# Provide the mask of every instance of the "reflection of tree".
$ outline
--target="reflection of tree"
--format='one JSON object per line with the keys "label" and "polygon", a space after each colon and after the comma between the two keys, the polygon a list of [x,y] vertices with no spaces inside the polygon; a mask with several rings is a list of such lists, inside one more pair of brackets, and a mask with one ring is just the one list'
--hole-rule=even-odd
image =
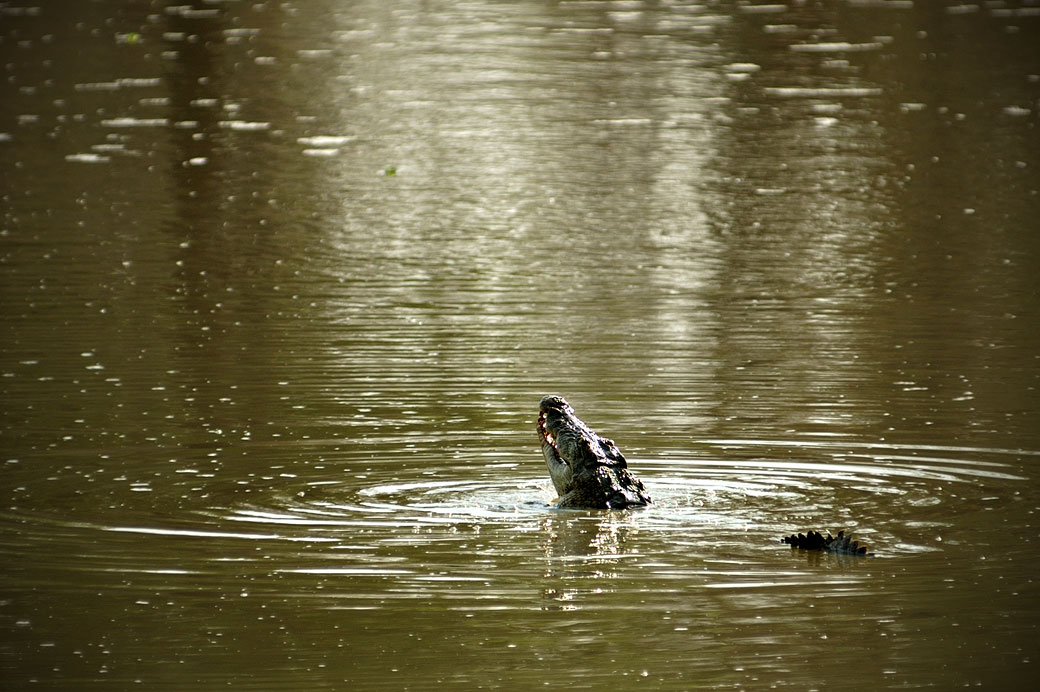
{"label": "reflection of tree", "polygon": [[[758,67],[752,78],[727,81],[713,138],[712,174],[701,184],[710,228],[719,241],[720,282],[709,304],[717,307],[718,379],[738,371],[740,381],[720,387],[713,407],[717,421],[744,420],[744,426],[817,432],[850,425],[882,425],[882,411],[859,402],[854,412],[848,402],[849,382],[876,387],[876,327],[863,312],[863,305],[876,290],[876,277],[885,231],[889,226],[890,190],[875,181],[892,170],[882,131],[867,114],[875,107],[881,85],[855,69],[824,68],[827,59],[789,50],[802,39],[796,35],[780,36],[766,32],[759,18],[741,17],[727,35],[731,55]],[[803,12],[792,10],[792,21],[811,21]]]}
{"label": "reflection of tree", "polygon": [[545,539],[541,548],[545,559],[544,577],[549,583],[542,591],[544,599],[555,603],[544,606],[550,609],[572,609],[576,606],[572,603],[591,593],[601,593],[608,590],[604,582],[619,577],[614,568],[619,560],[625,557],[624,547],[635,525],[626,513],[610,512],[604,515],[590,513],[554,514],[545,518],[541,524]]}

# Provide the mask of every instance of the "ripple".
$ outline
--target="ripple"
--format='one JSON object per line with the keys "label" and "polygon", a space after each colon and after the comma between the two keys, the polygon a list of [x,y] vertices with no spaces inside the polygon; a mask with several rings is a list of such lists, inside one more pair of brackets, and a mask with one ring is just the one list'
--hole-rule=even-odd
{"label": "ripple", "polygon": [[[603,512],[553,509],[553,488],[532,455],[497,455],[495,463],[441,467],[417,478],[397,463],[375,466],[360,474],[333,475],[337,471],[299,468],[292,473],[262,475],[266,485],[239,489],[233,478],[209,482],[205,497],[183,495],[197,477],[173,473],[170,483],[150,481],[151,493],[134,493],[121,476],[91,481],[96,499],[109,494],[111,511],[97,511],[97,503],[62,512],[14,505],[0,517],[7,528],[3,548],[15,564],[30,564],[72,589],[82,571],[152,575],[176,582],[163,588],[191,588],[178,575],[203,575],[214,580],[232,564],[298,578],[383,579],[401,583],[403,597],[430,597],[445,583],[497,581],[499,592],[516,596],[509,568],[526,574],[537,564],[563,570],[622,569],[623,562],[665,584],[678,579],[704,580],[705,565],[734,564],[735,570],[711,568],[713,588],[749,589],[763,580],[785,585],[805,578],[784,576],[787,548],[778,542],[780,536],[807,529],[852,531],[883,559],[916,556],[984,543],[984,526],[1003,521],[997,511],[1009,500],[1030,498],[1022,459],[1040,456],[1035,451],[957,446],[853,443],[831,440],[716,439],[670,448],[655,456],[630,456],[630,465],[644,481],[656,502],[643,510]],[[56,499],[72,486],[56,474],[23,488],[40,506],[62,507]],[[483,563],[499,565],[494,578],[483,574]],[[432,469],[433,452],[416,467]],[[235,493],[222,499],[221,486]]]}
{"label": "ripple", "polygon": [[[185,529],[126,526],[115,526],[111,527],[101,526],[100,530],[125,533],[145,534],[165,536],[173,536],[229,539],[263,540],[302,540],[275,534],[254,534],[220,531],[210,531]],[[307,538],[306,540],[310,541],[322,539]]]}
{"label": "ripple", "polygon": [[[630,457],[630,466],[642,477],[656,502],[651,508],[631,514],[646,517],[645,523],[674,529],[677,525],[783,525],[792,514],[812,510],[817,514],[833,512],[838,519],[849,516],[845,505],[856,507],[858,522],[872,525],[880,507],[887,516],[904,506],[908,518],[917,510],[943,504],[955,496],[951,489],[964,484],[972,487],[957,493],[985,495],[987,484],[1004,487],[1028,480],[1007,458],[1039,454],[1025,450],[926,445],[906,446],[871,443],[851,444],[847,442],[719,439],[706,441],[712,457],[693,456],[688,450],[672,450],[655,457]],[[530,522],[547,512],[559,512],[551,507],[552,489],[547,478],[489,474],[483,478],[398,479],[361,484],[349,479],[342,482],[295,480],[267,497],[268,506],[240,506],[212,515],[212,519],[270,526],[315,528],[438,525],[487,521]],[[501,465],[511,467],[524,465],[507,461]]]}
{"label": "ripple", "polygon": [[401,527],[419,524],[440,525],[469,520],[510,520],[548,510],[551,493],[547,492],[548,480],[508,478],[500,480],[433,480],[380,483],[361,487],[339,486],[326,483],[307,486],[290,496],[279,496],[286,506],[277,508],[242,507],[233,509],[221,517],[225,520],[269,525],[314,527]]}

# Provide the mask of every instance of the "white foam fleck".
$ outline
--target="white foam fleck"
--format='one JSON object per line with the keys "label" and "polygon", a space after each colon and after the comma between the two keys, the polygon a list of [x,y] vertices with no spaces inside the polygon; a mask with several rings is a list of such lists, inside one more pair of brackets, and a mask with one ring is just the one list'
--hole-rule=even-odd
{"label": "white foam fleck", "polygon": [[340,146],[349,142],[354,141],[357,137],[347,136],[325,135],[315,135],[317,136],[302,137],[298,138],[297,142],[306,146],[321,148],[334,147]]}
{"label": "white foam fleck", "polygon": [[762,90],[769,95],[785,97],[854,97],[875,96],[883,94],[881,89],[872,87],[767,87]]}
{"label": "white foam fleck", "polygon": [[860,43],[842,42],[827,42],[800,44],[794,44],[789,47],[791,51],[802,52],[861,52],[877,50],[881,49],[884,44],[878,40],[871,42]]}
{"label": "white foam fleck", "polygon": [[165,118],[145,118],[122,117],[102,120],[101,125],[107,127],[116,127],[120,128],[131,127],[163,127],[169,125],[169,120]]}
{"label": "white foam fleck", "polygon": [[220,121],[219,125],[223,128],[239,131],[259,131],[269,129],[271,124],[268,122],[256,122],[237,120],[231,120],[229,121]]}
{"label": "white foam fleck", "polygon": [[110,161],[110,157],[91,153],[78,153],[64,156],[66,161],[82,163],[104,163]]}
{"label": "white foam fleck", "polygon": [[1027,116],[1031,114],[1031,109],[1018,106],[1014,105],[1004,107],[1003,112],[1008,115],[1021,117],[1022,116]]}
{"label": "white foam fleck", "polygon": [[339,154],[340,150],[337,148],[304,148],[302,154],[306,156],[323,157],[331,157]]}

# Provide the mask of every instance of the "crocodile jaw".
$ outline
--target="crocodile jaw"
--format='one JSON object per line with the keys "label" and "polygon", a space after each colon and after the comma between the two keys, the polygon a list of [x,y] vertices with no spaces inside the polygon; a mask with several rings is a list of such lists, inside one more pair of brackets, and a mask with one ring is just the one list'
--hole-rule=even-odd
{"label": "crocodile jaw", "polygon": [[539,415],[537,427],[541,444],[542,451],[551,478],[557,493],[561,496],[569,489],[573,475],[573,466],[561,456],[555,439],[551,432],[546,428],[546,416],[543,410]]}

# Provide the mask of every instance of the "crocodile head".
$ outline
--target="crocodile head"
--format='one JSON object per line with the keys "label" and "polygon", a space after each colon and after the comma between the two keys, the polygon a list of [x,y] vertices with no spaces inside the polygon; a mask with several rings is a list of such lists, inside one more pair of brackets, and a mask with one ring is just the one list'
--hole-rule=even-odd
{"label": "crocodile head", "polygon": [[559,396],[547,396],[541,400],[537,426],[543,454],[553,483],[560,497],[557,506],[562,507],[598,509],[615,509],[650,504],[650,498],[642,483],[628,471],[626,460],[612,440],[602,438],[594,432],[579,418],[565,399]]}

